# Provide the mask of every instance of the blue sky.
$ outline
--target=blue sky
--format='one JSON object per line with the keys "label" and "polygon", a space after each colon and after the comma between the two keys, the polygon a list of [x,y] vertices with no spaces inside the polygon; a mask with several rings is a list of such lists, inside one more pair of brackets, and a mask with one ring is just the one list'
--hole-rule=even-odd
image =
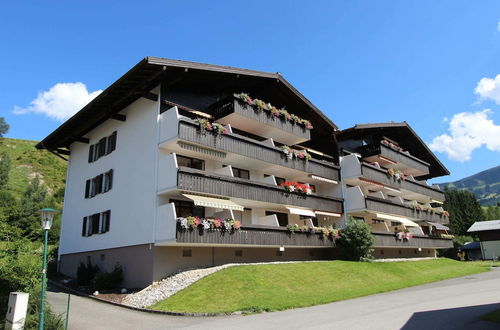
{"label": "blue sky", "polygon": [[61,120],[108,86],[146,55],[233,66],[281,73],[340,127],[346,128],[358,123],[406,120],[433,149],[453,175],[436,181],[454,180],[500,164],[500,75],[500,19],[500,1],[207,1],[43,1],[14,1],[0,3],[0,116],[5,117],[11,127],[8,137],[40,140],[61,124]]}

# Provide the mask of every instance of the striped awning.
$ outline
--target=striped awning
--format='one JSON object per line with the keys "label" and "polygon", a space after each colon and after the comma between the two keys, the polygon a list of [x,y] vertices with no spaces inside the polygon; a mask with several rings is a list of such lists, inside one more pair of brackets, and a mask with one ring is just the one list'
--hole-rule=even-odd
{"label": "striped awning", "polygon": [[443,230],[448,231],[450,230],[449,227],[443,225],[438,223],[428,222],[429,221],[425,222],[428,223],[430,225],[435,227],[437,231],[438,230]]}
{"label": "striped awning", "polygon": [[243,211],[244,207],[230,200],[211,197],[202,196],[187,194],[182,195],[192,200],[196,206],[201,206],[206,207],[223,209],[232,210]]}

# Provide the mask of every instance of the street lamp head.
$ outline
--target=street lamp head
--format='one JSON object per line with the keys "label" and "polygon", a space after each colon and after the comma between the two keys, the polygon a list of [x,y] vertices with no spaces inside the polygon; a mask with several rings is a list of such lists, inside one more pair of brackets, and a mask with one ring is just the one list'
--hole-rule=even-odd
{"label": "street lamp head", "polygon": [[41,215],[41,225],[43,230],[50,230],[53,220],[53,216],[58,213],[58,211],[54,209],[50,208],[44,208],[42,209],[37,211],[36,213]]}

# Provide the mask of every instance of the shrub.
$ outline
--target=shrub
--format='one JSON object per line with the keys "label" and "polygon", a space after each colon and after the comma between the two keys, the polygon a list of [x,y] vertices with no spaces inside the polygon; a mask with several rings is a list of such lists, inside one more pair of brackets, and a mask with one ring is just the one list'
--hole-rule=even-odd
{"label": "shrub", "polygon": [[347,260],[352,260],[357,261],[369,259],[371,258],[372,248],[374,241],[374,239],[371,233],[370,228],[364,221],[358,221],[351,219],[350,220],[345,228],[341,230],[340,235],[337,242],[341,250],[342,256]]}
{"label": "shrub", "polygon": [[95,277],[93,284],[94,289],[99,290],[106,290],[115,289],[119,288],[121,283],[123,279],[123,270],[121,266],[117,264],[114,268],[112,272],[108,273],[98,273]]}
{"label": "shrub", "polygon": [[77,284],[83,286],[90,285],[95,276],[99,271],[99,267],[97,265],[93,266],[91,263],[85,264],[81,262],[77,270]]}

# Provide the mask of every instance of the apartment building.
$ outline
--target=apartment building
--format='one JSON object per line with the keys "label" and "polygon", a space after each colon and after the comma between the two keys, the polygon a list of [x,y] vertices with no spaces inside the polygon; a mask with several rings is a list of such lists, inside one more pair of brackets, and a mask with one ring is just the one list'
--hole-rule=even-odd
{"label": "apartment building", "polygon": [[[340,228],[345,221],[338,152],[331,138],[338,127],[279,74],[149,57],[143,60],[37,145],[68,159],[68,167],[59,252],[59,268],[62,273],[75,277],[78,264],[90,262],[108,272],[118,263],[124,268],[125,287],[142,287],[180,270],[236,262],[330,259],[335,245],[333,228]],[[314,229],[292,233],[287,227]]]}
{"label": "apartment building", "polygon": [[227,263],[327,259],[334,258],[336,229],[341,228],[350,216],[371,225],[375,239],[375,256],[381,258],[435,256],[436,249],[450,247],[452,243],[447,234],[448,215],[441,207],[445,195],[437,187],[426,184],[425,179],[449,174],[446,169],[406,123],[358,125],[342,131],[327,117],[279,74],[151,57],[146,57],[36,146],[68,159],[68,165],[59,254],[59,270],[73,277],[80,263],[92,263],[104,271],[111,271],[116,264],[123,266],[125,287],[142,287],[178,271]]}
{"label": "apartment building", "polygon": [[443,209],[444,193],[437,185],[429,185],[426,180],[449,174],[447,170],[406,122],[398,123],[387,123],[358,125],[335,133],[341,153],[341,174],[344,187],[345,211],[349,216],[369,224],[375,239],[373,256],[379,258],[422,257],[436,256],[437,249],[453,247],[451,236],[448,232],[449,214]]}

